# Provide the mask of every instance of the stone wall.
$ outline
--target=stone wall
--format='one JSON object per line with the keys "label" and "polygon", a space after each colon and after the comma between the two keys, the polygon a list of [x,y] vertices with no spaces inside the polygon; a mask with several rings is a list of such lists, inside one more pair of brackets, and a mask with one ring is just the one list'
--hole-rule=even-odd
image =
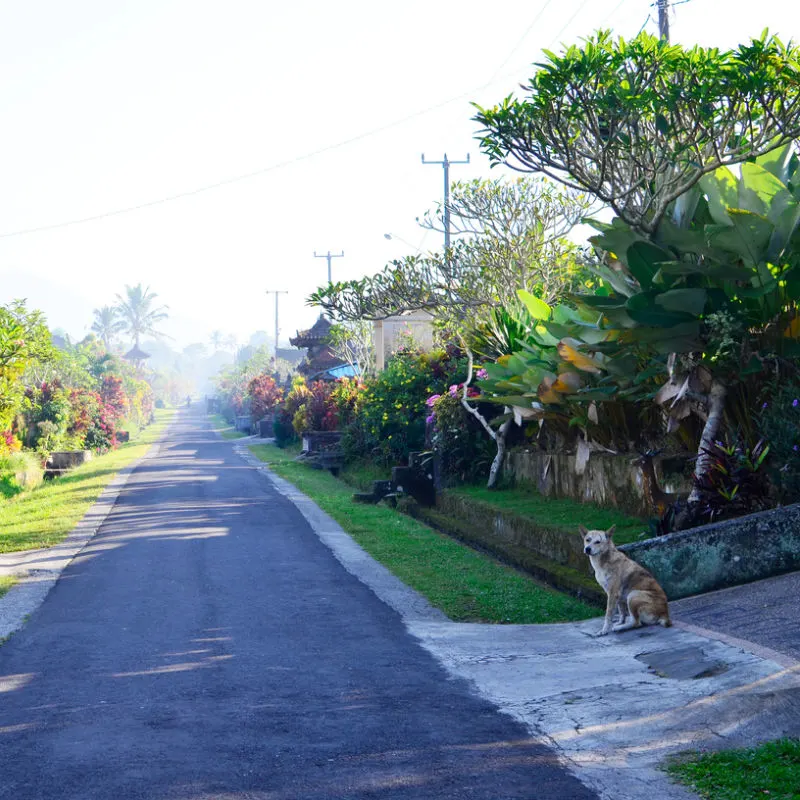
{"label": "stone wall", "polygon": [[[536,449],[515,449],[508,452],[504,471],[515,483],[533,485],[543,496],[563,497],[607,507],[614,507],[635,515],[646,516],[651,515],[644,496],[641,469],[633,464],[635,456],[593,452],[582,474],[576,472],[574,454],[560,454],[546,453]],[[674,458],[664,459],[657,457],[654,461],[660,487],[667,492],[689,492],[689,480],[684,476],[686,461]]]}
{"label": "stone wall", "polygon": [[652,572],[662,585],[671,600],[744,583],[800,569],[800,503],[789,506],[626,545],[620,548]]}

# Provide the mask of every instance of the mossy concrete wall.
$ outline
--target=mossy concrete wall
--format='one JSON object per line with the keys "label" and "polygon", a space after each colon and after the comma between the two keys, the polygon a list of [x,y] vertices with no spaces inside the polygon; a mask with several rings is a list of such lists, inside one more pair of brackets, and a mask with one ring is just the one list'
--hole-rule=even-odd
{"label": "mossy concrete wall", "polygon": [[469,522],[487,540],[525,548],[539,555],[576,570],[585,575],[594,577],[589,560],[583,551],[583,542],[578,532],[567,532],[541,526],[531,519],[498,509],[470,498],[466,498],[444,491],[437,496],[437,508],[444,513]]}
{"label": "mossy concrete wall", "polygon": [[744,583],[800,569],[800,504],[793,505],[622,546],[621,550],[651,571],[661,584],[671,600]]}
{"label": "mossy concrete wall", "polygon": [[410,513],[427,524],[478,548],[482,549],[542,580],[553,587],[569,593],[587,602],[602,606],[606,600],[603,591],[594,578],[588,558],[583,554],[581,537],[576,532],[572,534],[539,526],[531,520],[493,507],[476,500],[442,492],[437,497],[436,508],[415,507]]}
{"label": "mossy concrete wall", "polygon": [[[576,472],[575,455],[567,453],[546,453],[538,449],[511,449],[506,458],[505,474],[517,483],[535,486],[538,492],[544,496],[573,499],[602,506],[618,508],[632,514],[646,516],[651,513],[645,498],[641,469],[633,464],[634,456],[593,452],[582,474]],[[661,488],[668,492],[689,492],[690,485],[684,474],[685,460],[655,458],[654,464]]]}

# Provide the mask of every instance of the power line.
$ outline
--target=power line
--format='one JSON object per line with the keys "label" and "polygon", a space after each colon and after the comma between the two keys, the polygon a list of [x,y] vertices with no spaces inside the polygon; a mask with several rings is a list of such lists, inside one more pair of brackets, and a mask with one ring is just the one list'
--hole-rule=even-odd
{"label": "power line", "polygon": [[552,0],[547,1],[511,50],[506,58],[494,72],[487,85],[491,84],[498,76],[501,71],[511,59],[516,52],[525,40],[532,29],[542,16],[547,8],[551,4]]}
{"label": "power line", "polygon": [[451,98],[347,139],[317,149],[290,159],[253,171],[147,202],[120,208],[85,217],[10,232],[0,233],[0,239],[48,231],[86,223],[129,213],[164,204],[177,200],[197,195],[266,174],[343,147],[378,134],[416,118],[423,116],[472,95],[476,91],[490,85],[486,84],[480,87],[471,89]]}
{"label": "power line", "polygon": [[551,45],[551,47],[554,46],[559,38],[579,14],[587,4],[590,0],[584,0],[575,12],[564,25],[560,30],[553,38]]}
{"label": "power line", "polygon": [[[0,233],[0,239],[4,239],[65,228],[126,214],[166,204],[178,200],[198,195],[260,176],[341,148],[391,129],[412,120],[431,113],[489,87],[501,77],[498,73],[508,62],[553,0],[548,0],[489,81],[443,101],[354,136],[263,168],[146,202],[115,209],[84,217],[12,231]],[[587,4],[590,0],[584,0],[579,7],[553,39],[551,47]],[[617,6],[606,19],[613,15],[626,0],[620,0]],[[679,4],[690,0],[680,0]]]}

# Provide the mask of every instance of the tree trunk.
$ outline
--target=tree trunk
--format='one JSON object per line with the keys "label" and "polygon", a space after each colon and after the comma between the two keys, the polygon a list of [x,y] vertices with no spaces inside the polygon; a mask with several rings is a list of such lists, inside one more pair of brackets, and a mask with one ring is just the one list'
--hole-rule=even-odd
{"label": "tree trunk", "polygon": [[504,422],[498,429],[494,438],[497,448],[497,452],[491,466],[487,486],[490,489],[495,488],[499,477],[506,453],[506,441],[508,429],[513,421],[513,417]]}
{"label": "tree trunk", "polygon": [[713,456],[709,453],[715,441],[722,422],[723,413],[726,395],[726,387],[721,382],[714,380],[708,395],[708,416],[702,434],[695,466],[694,477],[694,487],[688,498],[688,504],[699,502],[700,493],[697,482],[706,475],[710,468]]}

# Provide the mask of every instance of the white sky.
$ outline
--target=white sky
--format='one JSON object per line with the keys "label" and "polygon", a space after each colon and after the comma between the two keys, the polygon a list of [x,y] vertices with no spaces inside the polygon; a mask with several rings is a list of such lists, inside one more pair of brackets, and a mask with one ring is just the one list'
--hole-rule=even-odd
{"label": "white sky", "polygon": [[[574,42],[602,25],[630,37],[655,11],[643,0],[519,0],[377,3],[373,1],[175,0],[41,0],[27,3],[0,0],[0,303],[19,296],[46,313],[50,324],[80,338],[89,330],[93,308],[112,303],[125,284],[148,283],[172,312],[165,329],[179,346],[206,339],[215,328],[245,340],[256,329],[274,330],[274,301],[265,289],[289,290],[280,300],[282,340],[313,321],[319,311],[305,307],[305,297],[326,279],[326,263],[312,252],[346,252],[333,262],[334,280],[360,277],[411,251],[441,247],[440,236],[420,230],[414,220],[442,197],[442,168],[422,165],[419,157],[462,159],[469,152],[473,163],[452,168],[452,180],[498,176],[479,153],[469,100],[492,105],[529,76],[543,49]],[[800,6],[793,2],[692,0],[673,8],[672,41],[728,47],[770,28],[784,39],[800,39]],[[16,236],[5,235],[147,203],[262,169],[259,175],[195,195],[95,221]]]}

